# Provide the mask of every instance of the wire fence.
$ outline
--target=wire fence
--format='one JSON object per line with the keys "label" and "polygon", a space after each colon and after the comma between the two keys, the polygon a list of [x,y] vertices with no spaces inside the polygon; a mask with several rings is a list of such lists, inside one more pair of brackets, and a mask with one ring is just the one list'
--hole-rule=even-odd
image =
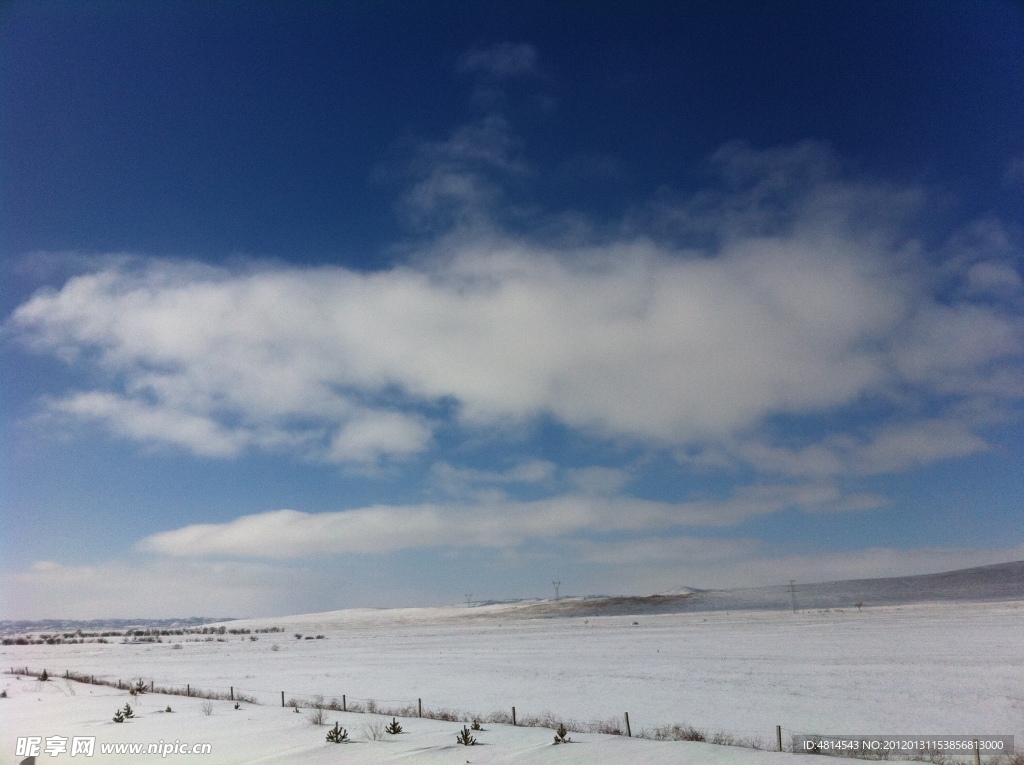
{"label": "wire fence", "polygon": [[[830,734],[792,729],[777,725],[773,735],[760,731],[731,729],[711,731],[684,724],[676,724],[641,727],[631,724],[628,712],[601,720],[581,720],[549,712],[518,714],[515,706],[485,714],[450,708],[424,706],[421,699],[389,699],[356,697],[345,694],[312,694],[232,686],[227,689],[214,690],[186,684],[158,684],[155,679],[138,678],[129,681],[68,670],[57,676],[27,667],[12,667],[5,674],[25,676],[45,680],[60,677],[75,682],[112,687],[137,695],[148,693],[191,697],[290,708],[297,712],[304,710],[367,714],[399,718],[418,718],[466,723],[511,725],[521,727],[559,729],[562,725],[567,732],[618,735],[661,741],[687,741],[760,750],[843,757],[849,759],[917,761],[943,765],[978,765],[982,755],[976,750],[971,758],[932,751],[909,753],[904,752],[829,750],[823,748],[797,749],[793,743],[797,738],[810,739],[830,738]],[[1024,765],[1024,753],[1014,754],[984,754],[984,760],[991,765]]]}

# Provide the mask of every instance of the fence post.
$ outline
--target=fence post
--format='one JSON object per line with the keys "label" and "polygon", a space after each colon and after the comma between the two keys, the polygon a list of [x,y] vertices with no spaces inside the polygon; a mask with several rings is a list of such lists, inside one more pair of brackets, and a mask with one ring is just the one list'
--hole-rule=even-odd
{"label": "fence post", "polygon": [[512,725],[516,727],[516,709],[513,705],[512,710]]}
{"label": "fence post", "polygon": [[155,691],[155,680],[151,680],[151,693]]}
{"label": "fence post", "polygon": [[284,691],[281,691],[281,703],[282,707],[285,707],[285,695]]}
{"label": "fence post", "polygon": [[347,695],[343,694],[342,701],[343,712],[347,712],[347,705],[346,696]]}
{"label": "fence post", "polygon": [[782,739],[781,726],[776,724],[776,731],[777,749],[779,752],[783,752]]}
{"label": "fence post", "polygon": [[418,697],[418,715],[421,719],[422,717],[422,699]]}
{"label": "fence post", "polygon": [[631,732],[629,718],[627,711],[624,715],[625,722],[627,734],[628,737],[631,737]]}
{"label": "fence post", "polygon": [[234,701],[233,687],[234,686],[230,687],[230,700],[233,701]]}
{"label": "fence post", "polygon": [[190,696],[190,684],[187,684],[187,696]]}

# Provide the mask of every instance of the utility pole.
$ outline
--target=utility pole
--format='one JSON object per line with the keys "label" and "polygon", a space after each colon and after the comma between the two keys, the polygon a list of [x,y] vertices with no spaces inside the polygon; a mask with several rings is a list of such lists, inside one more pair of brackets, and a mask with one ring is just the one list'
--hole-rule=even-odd
{"label": "utility pole", "polygon": [[790,579],[790,585],[792,608],[794,615],[797,611],[797,605],[795,595],[795,580]]}
{"label": "utility pole", "polygon": [[553,581],[552,583],[554,587],[555,591],[555,601],[558,602],[559,600],[559,588],[562,582],[558,581],[557,582]]}

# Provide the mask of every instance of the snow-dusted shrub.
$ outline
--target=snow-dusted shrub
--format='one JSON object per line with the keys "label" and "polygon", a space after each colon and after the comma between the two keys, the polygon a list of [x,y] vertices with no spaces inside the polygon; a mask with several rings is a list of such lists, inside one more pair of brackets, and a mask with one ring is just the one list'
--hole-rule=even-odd
{"label": "snow-dusted shrub", "polygon": [[477,740],[472,735],[468,727],[464,726],[461,732],[457,736],[457,743],[463,745],[468,746],[477,744]]}
{"label": "snow-dusted shrub", "polygon": [[387,733],[392,735],[396,735],[402,732],[402,726],[398,723],[396,718],[393,717],[392,721],[385,729]]}

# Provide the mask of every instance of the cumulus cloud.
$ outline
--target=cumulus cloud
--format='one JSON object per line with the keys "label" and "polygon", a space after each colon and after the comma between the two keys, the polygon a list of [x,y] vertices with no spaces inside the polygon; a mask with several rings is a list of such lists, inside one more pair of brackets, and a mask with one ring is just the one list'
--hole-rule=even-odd
{"label": "cumulus cloud", "polygon": [[[852,447],[843,446],[840,433],[801,454],[748,450],[751,461],[776,462],[776,472],[800,473],[779,460],[803,461],[805,473],[836,474],[840,459],[867,473],[884,463],[908,465],[978,452],[986,445],[969,424],[949,419],[943,401],[996,400],[1011,408],[1024,399],[1021,279],[1005,256],[996,265],[953,246],[951,255],[922,253],[896,212],[920,203],[918,192],[844,181],[830,152],[819,144],[764,152],[733,144],[715,156],[723,184],[679,207],[680,234],[714,231],[700,248],[634,233],[584,246],[559,246],[490,229],[460,228],[428,244],[405,263],[370,272],[333,266],[216,268],[182,261],[115,261],[33,296],[8,319],[6,330],[31,347],[64,359],[93,382],[41,403],[52,416],[100,423],[122,438],[180,446],[203,456],[230,457],[250,449],[282,450],[324,461],[370,462],[427,453],[438,425],[501,429],[545,416],[592,438],[674,448],[762,441],[756,429],[777,415],[823,416],[873,398],[903,403],[907,415],[877,424],[873,436]],[[503,125],[489,122],[426,151],[424,186],[412,189],[426,208],[438,200],[441,177],[472,176],[476,166],[513,167]],[[940,408],[915,426],[912,412]]]}

